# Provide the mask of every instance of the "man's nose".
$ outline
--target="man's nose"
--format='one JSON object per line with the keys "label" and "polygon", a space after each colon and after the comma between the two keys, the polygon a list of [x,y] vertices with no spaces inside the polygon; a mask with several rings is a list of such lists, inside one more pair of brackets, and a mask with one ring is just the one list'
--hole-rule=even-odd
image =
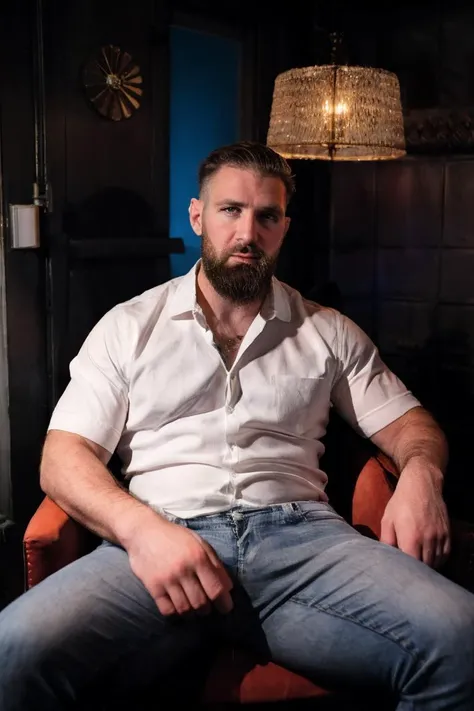
{"label": "man's nose", "polygon": [[257,221],[254,215],[250,213],[241,216],[241,219],[239,220],[238,233],[239,242],[246,245],[254,242],[257,235]]}

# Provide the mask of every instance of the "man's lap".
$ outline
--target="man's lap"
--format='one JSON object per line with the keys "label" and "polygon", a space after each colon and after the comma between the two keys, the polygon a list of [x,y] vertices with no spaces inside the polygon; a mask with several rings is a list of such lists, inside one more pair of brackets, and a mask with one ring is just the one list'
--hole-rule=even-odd
{"label": "man's lap", "polygon": [[[461,614],[474,603],[474,596],[421,563],[393,548],[361,535],[326,504],[300,503],[244,513],[233,520],[230,515],[207,516],[185,523],[211,544],[236,582],[234,593],[237,605],[251,608],[262,622],[287,601],[341,617],[346,616],[377,633],[387,634],[396,643],[404,644],[405,637],[411,639],[408,628],[393,625],[392,614],[401,613],[404,625],[409,625],[421,615],[430,615],[436,625],[447,604],[454,599]],[[116,632],[117,643],[134,635],[142,642],[147,637],[158,635],[169,625],[189,625],[190,620],[164,619],[145,587],[130,569],[127,553],[118,546],[104,543],[93,552],[63,569],[20,597],[0,615],[0,623],[4,624],[21,610],[21,623],[33,637],[36,626],[42,630],[42,640],[77,636],[78,645],[83,639],[82,630],[86,625],[96,638],[96,644],[106,643],[115,624],[120,623]]]}
{"label": "man's lap", "polygon": [[423,563],[397,549],[361,534],[352,527],[327,504],[304,502],[297,502],[281,521],[275,520],[262,536],[262,521],[255,520],[243,537],[243,563],[241,580],[252,602],[263,621],[288,601],[342,618],[347,617],[354,622],[388,638],[412,651],[411,627],[424,618],[435,628],[447,609],[456,609],[459,619],[473,611],[474,596]]}
{"label": "man's lap", "polygon": [[[235,526],[238,539],[239,577],[257,622],[246,626],[254,630],[256,647],[262,656],[314,678],[322,684],[342,680],[346,683],[383,684],[398,694],[403,688],[407,703],[415,702],[428,679],[434,678],[441,668],[439,661],[449,659],[449,683],[439,684],[434,694],[462,694],[456,686],[457,679],[466,677],[466,668],[473,664],[474,616],[474,596],[427,566],[397,549],[362,535],[346,522],[326,503],[296,502],[280,508],[246,514]],[[219,546],[220,535],[209,530],[201,532],[212,545]]]}
{"label": "man's lap", "polygon": [[[69,660],[72,668],[90,664],[90,671],[118,665],[151,646],[160,671],[176,666],[191,650],[207,643],[213,636],[215,620],[225,641],[249,646],[260,655],[308,673],[331,673],[344,667],[343,649],[347,650],[347,674],[389,676],[419,653],[417,645],[435,644],[441,630],[444,635],[456,635],[461,625],[472,624],[474,597],[422,564],[399,551],[359,534],[327,505],[301,502],[252,511],[243,511],[181,522],[210,542],[236,582],[233,592],[236,608],[228,615],[209,618],[193,617],[180,620],[162,618],[151,596],[131,571],[126,551],[106,543],[24,594],[0,615],[0,643],[3,658],[8,658],[8,647],[14,647],[20,666],[29,654],[37,658],[59,656],[63,665]],[[21,639],[25,642],[20,660],[18,656]]]}

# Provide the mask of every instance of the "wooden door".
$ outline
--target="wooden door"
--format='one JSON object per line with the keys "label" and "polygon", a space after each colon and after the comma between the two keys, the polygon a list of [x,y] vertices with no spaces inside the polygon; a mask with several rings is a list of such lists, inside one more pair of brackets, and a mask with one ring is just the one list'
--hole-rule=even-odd
{"label": "wooden door", "polygon": [[46,263],[49,394],[51,410],[68,381],[70,361],[97,320],[113,306],[170,278],[169,254],[183,250],[181,239],[169,239],[168,218],[168,155],[169,133],[168,119],[169,91],[168,17],[165,3],[143,0],[128,5],[107,0],[84,0],[72,3],[51,0],[43,5],[44,69],[44,160],[47,167],[44,190],[46,206],[43,227],[43,235]]}

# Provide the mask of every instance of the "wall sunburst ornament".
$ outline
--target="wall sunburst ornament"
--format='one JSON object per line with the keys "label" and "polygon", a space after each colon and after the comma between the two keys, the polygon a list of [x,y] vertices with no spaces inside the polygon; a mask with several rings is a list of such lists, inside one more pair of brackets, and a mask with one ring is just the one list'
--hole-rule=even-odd
{"label": "wall sunburst ornament", "polygon": [[140,73],[140,68],[134,61],[129,53],[113,45],[108,45],[101,48],[96,56],[89,60],[83,71],[83,83],[87,97],[99,114],[113,121],[119,121],[130,118],[139,107],[143,91],[142,87],[143,79]]}

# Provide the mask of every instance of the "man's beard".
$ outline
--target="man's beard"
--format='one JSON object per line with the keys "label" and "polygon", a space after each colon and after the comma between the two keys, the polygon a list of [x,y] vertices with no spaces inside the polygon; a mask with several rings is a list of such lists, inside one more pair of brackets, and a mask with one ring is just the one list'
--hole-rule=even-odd
{"label": "man's beard", "polygon": [[[201,246],[201,257],[204,273],[215,290],[219,295],[235,304],[241,305],[250,303],[264,298],[270,289],[272,277],[275,270],[278,253],[270,257],[253,245],[239,247],[218,257],[212,245],[203,231]],[[241,263],[230,266],[226,263],[229,257],[238,253],[246,254],[250,253],[256,258],[248,263]]]}

